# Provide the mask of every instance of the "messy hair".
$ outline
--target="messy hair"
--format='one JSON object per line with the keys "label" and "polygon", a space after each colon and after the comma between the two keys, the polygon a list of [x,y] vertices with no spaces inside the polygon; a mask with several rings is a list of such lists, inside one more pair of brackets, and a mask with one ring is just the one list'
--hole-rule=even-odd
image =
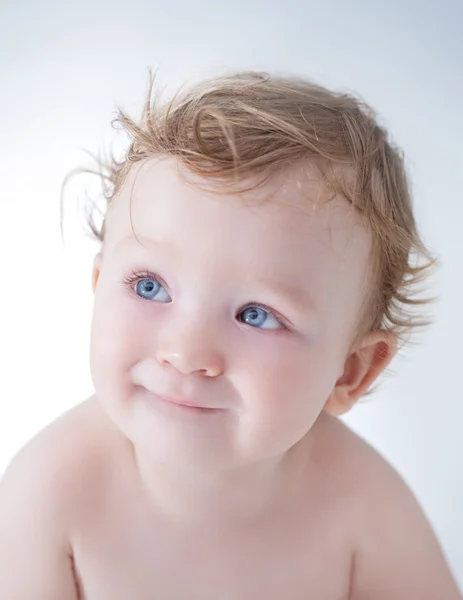
{"label": "messy hair", "polygon": [[121,161],[112,154],[106,159],[97,158],[98,169],[80,169],[100,176],[105,206],[101,224],[97,225],[94,209],[87,212],[87,224],[93,236],[100,242],[104,242],[106,212],[124,184],[134,164],[157,155],[175,157],[193,174],[229,185],[260,174],[263,183],[274,174],[298,163],[309,163],[317,166],[330,198],[341,195],[351,203],[360,219],[372,232],[372,249],[368,276],[369,284],[357,326],[356,341],[366,332],[381,329],[392,332],[402,341],[410,341],[410,333],[432,322],[415,308],[430,304],[435,298],[422,297],[418,285],[426,281],[437,261],[423,243],[414,217],[411,194],[402,152],[390,141],[387,131],[380,125],[372,108],[352,94],[336,92],[300,77],[270,75],[266,73],[244,71],[211,78],[178,93],[167,103],[153,96],[154,77],[150,70],[148,88],[140,120],[135,120],[119,107],[112,125],[125,131],[131,143]]}

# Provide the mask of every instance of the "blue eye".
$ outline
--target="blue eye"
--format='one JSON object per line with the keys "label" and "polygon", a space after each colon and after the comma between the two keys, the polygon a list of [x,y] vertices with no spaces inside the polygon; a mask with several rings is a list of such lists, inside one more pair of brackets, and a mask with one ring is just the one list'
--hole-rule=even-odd
{"label": "blue eye", "polygon": [[168,302],[171,300],[166,290],[157,280],[150,277],[151,278],[143,278],[138,281],[135,286],[135,292],[141,297],[145,299],[152,300],[159,302]]}
{"label": "blue eye", "polygon": [[240,313],[239,318],[240,321],[253,327],[272,330],[280,329],[284,328],[279,320],[269,311],[259,306],[249,306]]}

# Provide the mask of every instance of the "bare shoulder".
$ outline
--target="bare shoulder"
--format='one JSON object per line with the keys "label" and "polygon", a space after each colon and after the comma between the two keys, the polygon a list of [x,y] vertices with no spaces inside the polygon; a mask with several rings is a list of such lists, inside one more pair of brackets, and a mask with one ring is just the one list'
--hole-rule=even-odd
{"label": "bare shoulder", "polygon": [[0,483],[0,498],[5,496],[9,490],[19,489],[37,496],[44,495],[57,511],[57,517],[66,510],[71,514],[73,506],[77,505],[89,488],[89,484],[102,476],[107,467],[111,444],[115,434],[111,430],[109,423],[94,399],[90,398],[66,412],[41,430],[19,450],[9,465]]}
{"label": "bare shoulder", "polygon": [[337,497],[341,499],[343,507],[354,513],[364,509],[364,502],[369,503],[374,495],[381,496],[386,488],[393,494],[410,493],[406,485],[393,467],[368,443],[337,418],[322,414],[320,417],[319,430],[315,447],[316,462],[321,472],[329,473],[330,481],[325,482],[331,490],[336,490]]}
{"label": "bare shoulder", "polygon": [[91,496],[104,486],[106,474],[110,472],[108,468],[109,442],[111,435],[94,402],[87,401],[68,412],[43,429],[18,452],[9,465],[0,483],[0,598],[35,598],[39,600],[77,600],[79,593],[74,567],[72,537],[85,517],[85,512],[90,513],[92,504]]}
{"label": "bare shoulder", "polygon": [[420,505],[405,481],[389,463],[365,441],[337,419],[329,417],[325,419],[322,445],[328,456],[340,498],[344,499],[343,510],[351,525],[354,554],[353,585],[352,600],[360,600],[373,597],[377,600],[419,598],[423,600],[441,598],[460,600],[461,596],[452,577],[437,539]]}

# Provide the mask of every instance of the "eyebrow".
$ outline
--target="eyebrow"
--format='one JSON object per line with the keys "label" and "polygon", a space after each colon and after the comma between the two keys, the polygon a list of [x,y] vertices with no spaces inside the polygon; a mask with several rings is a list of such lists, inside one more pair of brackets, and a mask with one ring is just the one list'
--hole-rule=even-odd
{"label": "eyebrow", "polygon": [[268,290],[271,294],[282,298],[289,301],[300,309],[307,310],[315,310],[314,304],[307,294],[300,288],[285,281],[270,279],[258,278],[254,280],[264,289]]}
{"label": "eyebrow", "polygon": [[[272,279],[267,279],[263,277],[252,277],[252,280],[264,289],[269,291],[273,296],[281,298],[290,302],[298,308],[304,310],[315,310],[315,306],[307,294],[299,287],[282,280]],[[136,245],[141,241],[143,245],[152,246],[161,246],[173,248],[174,246],[170,241],[151,238],[146,237],[141,235],[136,237],[132,234],[128,234],[117,242],[115,246],[116,248],[125,244]]]}
{"label": "eyebrow", "polygon": [[159,240],[151,238],[146,237],[141,235],[136,235],[136,237],[133,233],[125,236],[116,242],[114,247],[118,248],[125,245],[148,246],[161,246],[174,247],[170,242],[163,240]]}

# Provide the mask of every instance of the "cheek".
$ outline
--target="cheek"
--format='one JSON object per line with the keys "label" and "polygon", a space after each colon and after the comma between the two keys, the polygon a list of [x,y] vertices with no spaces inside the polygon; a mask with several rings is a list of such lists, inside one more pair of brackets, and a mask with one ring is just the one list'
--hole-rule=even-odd
{"label": "cheek", "polygon": [[236,385],[243,404],[239,432],[239,444],[247,453],[261,455],[275,455],[285,452],[304,437],[314,424],[326,400],[326,391],[329,386],[327,374],[321,374],[321,365],[323,360],[318,351],[319,347],[306,341],[282,340],[264,340],[251,348],[249,344],[244,350],[239,367],[235,371],[241,374]]}
{"label": "cheek", "polygon": [[242,355],[242,360],[240,389],[244,397],[249,399],[247,408],[258,417],[273,414],[285,419],[295,420],[306,417],[310,419],[310,415],[322,409],[336,381],[337,366],[330,357],[329,347],[320,340],[293,336],[281,336],[280,339],[263,339]]}
{"label": "cheek", "polygon": [[144,340],[148,337],[146,333],[146,318],[141,317],[142,311],[136,309],[120,292],[111,294],[102,291],[95,296],[91,333],[91,363],[92,373],[101,375],[100,379],[106,378],[114,380],[119,375],[126,373],[140,354]]}

